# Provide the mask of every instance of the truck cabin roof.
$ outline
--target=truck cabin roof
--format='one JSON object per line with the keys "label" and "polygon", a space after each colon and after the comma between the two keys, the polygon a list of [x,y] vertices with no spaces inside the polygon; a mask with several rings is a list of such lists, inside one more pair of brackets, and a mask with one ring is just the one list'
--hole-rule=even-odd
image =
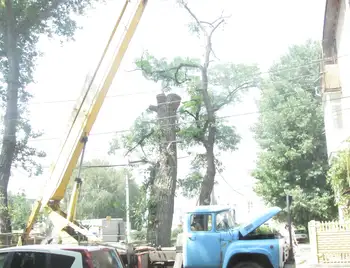
{"label": "truck cabin roof", "polygon": [[227,211],[231,209],[233,209],[232,208],[228,206],[216,205],[210,205],[204,206],[205,205],[201,206],[197,206],[192,208],[186,209],[186,211],[184,211],[188,214],[193,213],[218,213],[223,211]]}

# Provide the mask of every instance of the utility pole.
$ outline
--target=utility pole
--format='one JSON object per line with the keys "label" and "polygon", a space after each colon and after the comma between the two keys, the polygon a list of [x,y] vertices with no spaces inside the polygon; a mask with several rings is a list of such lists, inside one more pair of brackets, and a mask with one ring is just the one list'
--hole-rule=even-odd
{"label": "utility pole", "polygon": [[125,187],[126,195],[126,242],[129,243],[130,241],[130,230],[131,226],[130,221],[130,214],[129,216],[130,211],[129,202],[129,178],[127,172],[126,175]]}
{"label": "utility pole", "polygon": [[286,198],[287,208],[288,226],[289,237],[289,241],[290,245],[289,252],[288,262],[291,263],[295,264],[295,261],[293,247],[292,227],[291,216],[291,211],[290,207],[292,202],[292,196],[291,196],[287,194]]}

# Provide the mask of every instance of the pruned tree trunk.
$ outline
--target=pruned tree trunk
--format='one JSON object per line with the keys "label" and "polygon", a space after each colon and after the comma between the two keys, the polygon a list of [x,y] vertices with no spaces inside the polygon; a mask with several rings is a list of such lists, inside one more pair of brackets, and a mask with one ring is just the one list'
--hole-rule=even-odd
{"label": "pruned tree trunk", "polygon": [[202,182],[201,187],[199,201],[199,205],[209,205],[211,200],[211,193],[213,189],[216,171],[214,151],[214,147],[216,135],[216,126],[215,113],[211,98],[210,97],[208,91],[208,69],[210,62],[210,55],[212,51],[211,34],[208,34],[206,41],[206,49],[205,53],[204,62],[201,72],[201,86],[203,99],[205,107],[207,114],[207,120],[203,129],[208,131],[207,137],[203,137],[202,142],[206,150],[206,172]]}
{"label": "pruned tree trunk", "polygon": [[147,220],[147,242],[151,244],[156,244],[156,233],[155,227],[157,223],[156,216],[157,211],[156,210],[156,200],[152,197],[155,193],[154,188],[154,184],[159,168],[159,163],[160,162],[152,164],[152,165],[150,169],[149,180],[148,188],[149,190],[150,197],[148,201],[147,208],[148,213]]}
{"label": "pruned tree trunk", "polygon": [[18,116],[18,106],[19,72],[19,57],[17,49],[17,40],[15,28],[15,23],[12,4],[12,0],[5,0],[6,29],[6,33],[4,34],[5,48],[8,66],[6,101],[6,109],[4,119],[4,132],[0,156],[0,197],[1,195],[0,204],[0,232],[11,232],[11,222],[8,210],[8,202],[7,189],[11,172],[11,166],[14,158],[16,145],[16,131]]}
{"label": "pruned tree trunk", "polygon": [[199,199],[199,205],[210,205],[211,201],[211,194],[213,190],[216,171],[214,152],[213,146],[206,146],[206,172],[202,182],[201,187]]}
{"label": "pruned tree trunk", "polygon": [[156,244],[163,246],[171,246],[171,230],[174,208],[174,201],[177,178],[177,155],[176,132],[177,127],[176,125],[177,117],[176,119],[177,110],[181,101],[181,97],[176,94],[170,94],[166,95],[163,93],[157,95],[157,106],[150,106],[150,110],[151,110],[157,113],[160,134],[159,155],[159,168],[155,175],[155,180],[151,192],[151,197],[154,211],[149,211],[155,218],[153,227],[155,234]]}

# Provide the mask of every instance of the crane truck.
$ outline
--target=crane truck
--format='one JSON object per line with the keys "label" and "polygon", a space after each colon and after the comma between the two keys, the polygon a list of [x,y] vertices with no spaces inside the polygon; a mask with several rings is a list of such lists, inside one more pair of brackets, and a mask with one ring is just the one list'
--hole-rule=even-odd
{"label": "crane truck", "polygon": [[[51,174],[45,186],[43,195],[36,201],[24,231],[19,240],[18,245],[26,244],[30,232],[41,209],[46,208],[49,212],[49,217],[54,225],[54,233],[59,235],[47,238],[44,243],[77,243],[83,241],[91,243],[100,243],[99,239],[82,226],[75,218],[77,204],[82,182],[80,176],[85,150],[90,132],[131,40],[147,5],[148,0],[137,0],[134,7],[132,1],[126,0],[105,48],[94,72],[89,78],[73,111],[67,135],[64,140],[57,159],[51,170]],[[171,266],[196,268],[203,267],[219,267],[236,268],[251,267],[256,268],[267,267],[280,268],[284,266],[286,260],[284,239],[277,237],[259,237],[250,235],[260,225],[279,212],[280,208],[272,208],[264,214],[248,224],[239,228],[232,225],[232,220],[228,213],[230,208],[224,208],[200,206],[191,211],[187,212],[183,233],[178,237],[179,244],[177,248],[167,248],[141,247],[135,248],[129,245],[125,251],[120,250],[128,267],[142,268],[153,267],[173,267]],[[60,206],[60,202],[63,198],[74,169],[77,165],[79,160],[78,175],[75,180],[67,212],[63,211]],[[202,220],[203,229],[195,231],[191,229],[194,219]],[[132,14],[131,19],[125,18],[126,11],[131,7]],[[225,221],[219,222],[220,217],[227,215]],[[121,26],[123,20],[126,24]]]}

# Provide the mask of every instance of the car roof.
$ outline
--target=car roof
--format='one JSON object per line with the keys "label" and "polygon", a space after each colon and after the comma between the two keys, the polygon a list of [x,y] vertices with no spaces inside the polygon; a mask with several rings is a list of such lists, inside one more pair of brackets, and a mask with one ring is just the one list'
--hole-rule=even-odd
{"label": "car roof", "polygon": [[205,205],[201,206],[197,206],[187,209],[186,208],[186,213],[215,213],[225,211],[232,209],[231,207],[222,205]]}
{"label": "car roof", "polygon": [[102,246],[83,246],[77,245],[63,244],[65,245],[59,244],[51,244],[47,245],[29,245],[21,246],[11,247],[0,249],[0,252],[5,252],[21,250],[44,250],[48,251],[53,250],[81,250],[92,251],[96,251],[107,248],[109,249],[113,249],[112,247]]}

